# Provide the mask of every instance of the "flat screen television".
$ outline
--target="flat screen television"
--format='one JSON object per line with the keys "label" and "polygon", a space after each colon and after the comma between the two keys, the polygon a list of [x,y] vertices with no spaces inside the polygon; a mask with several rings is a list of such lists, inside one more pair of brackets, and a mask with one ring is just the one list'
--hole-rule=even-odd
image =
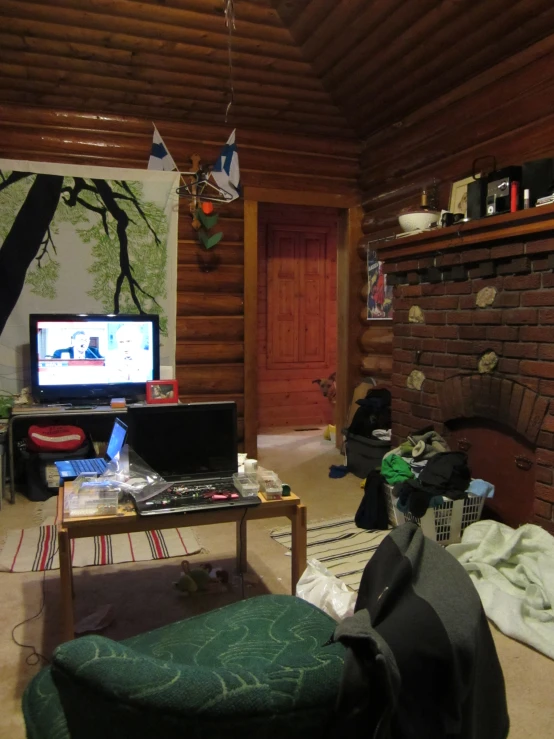
{"label": "flat screen television", "polygon": [[46,403],[97,404],[108,403],[112,397],[125,397],[129,402],[145,394],[147,381],[159,378],[159,321],[157,315],[30,314],[30,357],[32,393],[35,401]]}

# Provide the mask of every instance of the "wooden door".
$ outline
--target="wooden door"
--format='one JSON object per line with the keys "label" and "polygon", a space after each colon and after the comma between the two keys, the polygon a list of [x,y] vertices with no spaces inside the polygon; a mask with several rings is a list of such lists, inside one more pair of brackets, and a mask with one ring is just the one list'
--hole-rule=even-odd
{"label": "wooden door", "polygon": [[272,369],[296,369],[302,366],[312,369],[327,369],[326,354],[326,298],[326,247],[327,235],[325,231],[309,232],[283,227],[270,227],[269,238],[270,253],[267,262],[267,368]]}
{"label": "wooden door", "polygon": [[281,218],[266,224],[263,248],[260,252],[259,379],[259,427],[320,425],[332,422],[334,407],[312,380],[328,377],[336,368],[336,230],[330,225],[314,225],[310,223],[283,223]]}

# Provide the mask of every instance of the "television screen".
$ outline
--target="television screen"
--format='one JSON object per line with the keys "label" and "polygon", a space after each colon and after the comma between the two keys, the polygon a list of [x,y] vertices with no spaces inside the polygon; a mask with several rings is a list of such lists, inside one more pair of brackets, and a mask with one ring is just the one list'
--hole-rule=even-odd
{"label": "television screen", "polygon": [[146,381],[159,378],[159,340],[157,316],[105,316],[31,315],[30,320],[31,365],[33,394],[38,399],[107,399],[119,395],[128,397],[145,392]]}

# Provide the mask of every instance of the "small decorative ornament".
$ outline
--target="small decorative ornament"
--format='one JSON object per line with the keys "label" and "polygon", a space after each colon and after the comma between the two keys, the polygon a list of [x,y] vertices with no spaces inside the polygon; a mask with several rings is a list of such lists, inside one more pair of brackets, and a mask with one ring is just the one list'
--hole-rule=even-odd
{"label": "small decorative ornament", "polygon": [[491,350],[483,353],[478,361],[478,372],[481,374],[492,373],[496,367],[499,359],[497,354]]}
{"label": "small decorative ornament", "polygon": [[417,391],[421,390],[423,384],[426,379],[424,373],[418,370],[413,370],[408,377],[406,382],[406,386],[410,389],[417,390]]}
{"label": "small decorative ornament", "polygon": [[201,204],[201,208],[203,213],[207,215],[209,215],[213,212],[214,208],[213,203],[208,201],[203,201]]}
{"label": "small decorative ornament", "polygon": [[408,319],[409,323],[423,324],[425,323],[425,319],[423,311],[419,306],[413,305],[409,310]]}
{"label": "small decorative ornament", "polygon": [[497,288],[489,286],[483,288],[477,293],[476,298],[476,305],[481,308],[492,305],[493,304],[497,294]]}

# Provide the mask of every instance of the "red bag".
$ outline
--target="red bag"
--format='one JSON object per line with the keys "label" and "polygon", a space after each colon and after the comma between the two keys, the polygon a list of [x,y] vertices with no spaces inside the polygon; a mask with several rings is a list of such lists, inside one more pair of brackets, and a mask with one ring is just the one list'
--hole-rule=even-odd
{"label": "red bag", "polygon": [[73,451],[82,446],[86,438],[85,434],[81,428],[69,425],[55,426],[43,426],[33,425],[28,429],[27,444],[27,449],[31,451],[40,452],[65,451]]}

